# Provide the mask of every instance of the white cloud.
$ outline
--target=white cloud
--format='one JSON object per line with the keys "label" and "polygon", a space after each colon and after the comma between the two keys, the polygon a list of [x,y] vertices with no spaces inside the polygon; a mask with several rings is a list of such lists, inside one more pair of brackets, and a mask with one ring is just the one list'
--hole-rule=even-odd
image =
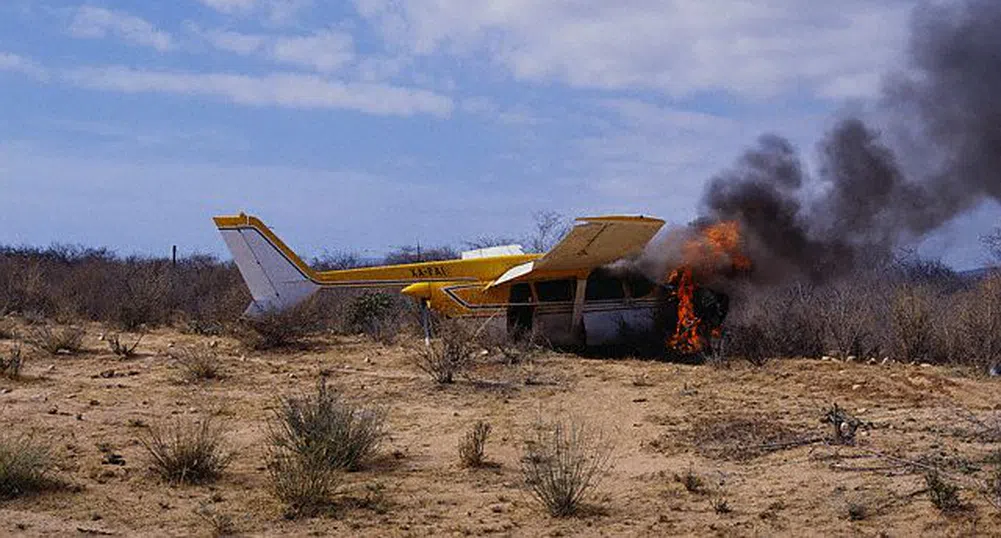
{"label": "white cloud", "polygon": [[301,12],[312,6],[312,0],[196,0],[202,4],[215,10],[228,15],[240,15],[244,16],[262,13],[266,15],[267,21],[273,24],[285,24],[295,21],[299,16]]}
{"label": "white cloud", "polygon": [[329,73],[337,70],[352,62],[355,57],[353,41],[350,34],[336,30],[324,30],[301,36],[279,36],[241,33],[230,31],[202,31],[195,28],[195,32],[200,34],[216,48],[242,55],[262,55],[275,62],[307,68],[323,73]]}
{"label": "white cloud", "polygon": [[528,0],[473,1],[469,0],[354,0],[360,13],[378,28],[386,42],[406,54],[429,55],[441,53],[464,56],[486,56],[509,71],[517,79],[529,81],[559,81],[581,88],[654,90],[674,96],[688,96],[701,92],[724,91],[746,97],[758,98],[803,91],[817,92],[822,96],[865,96],[874,92],[873,80],[896,60],[905,36],[907,15],[913,3],[906,0],[889,0],[877,3],[866,0],[847,0],[829,5],[808,0],[745,1],[637,0],[626,2],[590,0],[569,3]]}
{"label": "white cloud", "polygon": [[219,73],[203,73],[139,70],[118,66],[77,68],[64,73],[64,80],[83,88],[130,93],[155,93],[213,97],[237,104],[256,106],[274,106],[309,109],[349,109],[376,115],[401,115],[428,114],[447,117],[452,111],[452,101],[447,97],[426,90],[378,84],[341,82],[313,75],[293,74],[274,74],[259,76]]}
{"label": "white cloud", "polygon": [[257,3],[257,0],[197,0],[201,3],[211,8],[224,13],[231,13],[246,12],[252,10]]}
{"label": "white cloud", "polygon": [[6,71],[20,73],[39,80],[46,80],[48,77],[48,73],[44,67],[31,60],[15,54],[11,53],[0,52],[0,71]]}
{"label": "white cloud", "polygon": [[159,51],[165,51],[175,48],[175,44],[170,34],[159,30],[150,23],[143,19],[129,14],[92,6],[82,6],[75,13],[69,29],[71,35],[80,38],[104,38],[109,35],[113,35],[127,42],[138,45],[151,47]]}

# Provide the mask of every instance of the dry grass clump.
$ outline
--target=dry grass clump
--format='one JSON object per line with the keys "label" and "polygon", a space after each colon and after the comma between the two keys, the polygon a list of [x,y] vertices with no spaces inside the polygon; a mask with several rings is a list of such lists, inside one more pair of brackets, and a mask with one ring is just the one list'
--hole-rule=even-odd
{"label": "dry grass clump", "polygon": [[675,480],[681,483],[689,493],[702,494],[706,493],[706,485],[704,479],[693,470],[690,466],[684,475],[675,475]]}
{"label": "dry grass clump", "polygon": [[580,421],[569,419],[558,419],[553,422],[536,424],[531,438],[526,441],[522,462],[522,472],[525,482],[531,493],[553,517],[567,517],[578,513],[583,503],[600,484],[611,465],[611,446],[605,442],[600,433]]}
{"label": "dry grass clump", "polygon": [[24,364],[24,359],[20,345],[14,345],[6,355],[0,355],[0,376],[12,379],[17,379],[20,375],[21,370]]}
{"label": "dry grass clump", "polygon": [[107,341],[110,349],[114,355],[118,356],[124,359],[132,358],[136,355],[136,351],[145,334],[140,334],[131,344],[122,339],[121,335],[116,333],[107,337]]}
{"label": "dry grass clump", "polygon": [[333,469],[357,470],[376,453],[385,434],[385,410],[360,406],[344,400],[334,391],[329,389],[325,379],[321,377],[314,395],[284,397],[280,399],[275,418],[272,423],[270,437],[273,445],[296,454],[320,457],[325,465]]}
{"label": "dry grass clump", "polygon": [[30,341],[39,348],[53,355],[61,353],[74,354],[82,351],[82,344],[84,333],[82,329],[68,326],[62,327],[53,327],[46,324],[41,326],[33,328],[30,337]]}
{"label": "dry grass clump", "polygon": [[283,446],[273,445],[268,456],[269,489],[285,506],[284,516],[289,519],[315,516],[333,505],[334,499],[341,482],[340,473],[326,464],[325,456],[321,451],[298,452]]}
{"label": "dry grass clump", "polygon": [[206,418],[200,422],[178,422],[167,428],[151,427],[146,435],[138,439],[149,455],[151,468],[167,482],[194,484],[210,482],[216,480],[230,463],[234,454],[224,448],[224,431],[215,425],[211,418]]}
{"label": "dry grass clump", "polygon": [[48,448],[28,437],[8,437],[0,436],[0,499],[8,499],[43,491],[57,487],[60,483],[51,476],[53,467]]}
{"label": "dry grass clump", "polygon": [[220,513],[212,509],[207,505],[201,505],[193,512],[209,526],[210,535],[214,538],[219,538],[238,534],[237,528],[232,515]]}
{"label": "dry grass clump", "polygon": [[479,421],[468,431],[467,431],[460,441],[458,447],[459,458],[462,464],[467,467],[480,467],[484,465],[485,461],[485,445],[491,430],[491,426],[487,423],[483,421]]}
{"label": "dry grass clump", "polygon": [[170,355],[183,372],[184,379],[189,382],[196,382],[216,380],[223,378],[222,366],[216,353],[208,349],[190,348],[181,348],[175,350],[171,350]]}
{"label": "dry grass clump", "polygon": [[438,325],[438,337],[434,339],[426,346],[419,351],[416,360],[416,365],[436,382],[442,384],[449,384],[454,382],[455,377],[466,371],[472,366],[475,343],[471,333],[466,326],[458,320],[450,319],[444,319]]}

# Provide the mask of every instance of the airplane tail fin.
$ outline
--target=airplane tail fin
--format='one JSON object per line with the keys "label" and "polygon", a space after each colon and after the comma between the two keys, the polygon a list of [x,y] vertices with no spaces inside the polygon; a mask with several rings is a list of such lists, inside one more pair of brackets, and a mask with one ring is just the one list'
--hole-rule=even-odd
{"label": "airplane tail fin", "polygon": [[254,315],[268,311],[286,309],[301,303],[320,289],[315,272],[258,219],[241,213],[240,215],[215,217],[214,221],[232,255],[253,299],[245,314]]}

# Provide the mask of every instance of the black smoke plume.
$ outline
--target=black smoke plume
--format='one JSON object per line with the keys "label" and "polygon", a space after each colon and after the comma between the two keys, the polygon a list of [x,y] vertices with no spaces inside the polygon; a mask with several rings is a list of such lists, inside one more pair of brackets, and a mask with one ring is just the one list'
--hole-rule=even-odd
{"label": "black smoke plume", "polygon": [[884,142],[879,132],[857,117],[842,118],[818,145],[820,167],[814,177],[808,177],[798,154],[788,141],[776,135],[764,135],[730,168],[712,179],[705,190],[701,223],[736,219],[741,225],[746,240],[745,251],[755,264],[754,277],[780,279],[799,274],[821,280],[851,270],[862,260],[890,256],[896,247],[919,239],[987,199],[1001,200],[1001,0],[965,0],[948,5],[918,4],[912,14],[905,70],[886,76],[878,107],[889,120],[894,140],[907,140],[896,152]]}

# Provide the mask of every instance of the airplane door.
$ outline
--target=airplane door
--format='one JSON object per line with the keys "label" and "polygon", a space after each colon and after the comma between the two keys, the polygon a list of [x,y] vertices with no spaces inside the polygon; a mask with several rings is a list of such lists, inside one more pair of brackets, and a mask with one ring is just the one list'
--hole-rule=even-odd
{"label": "airplane door", "polygon": [[538,305],[535,311],[534,321],[536,330],[553,344],[559,346],[571,346],[577,344],[573,329],[573,319],[574,301],[577,285],[577,279],[560,279],[562,280],[539,281],[534,284],[538,301]]}

